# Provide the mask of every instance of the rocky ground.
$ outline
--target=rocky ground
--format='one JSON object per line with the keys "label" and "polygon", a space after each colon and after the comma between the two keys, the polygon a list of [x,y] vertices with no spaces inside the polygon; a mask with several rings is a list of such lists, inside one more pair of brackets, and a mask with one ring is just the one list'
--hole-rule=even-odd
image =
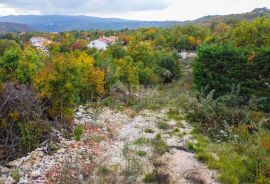
{"label": "rocky ground", "polygon": [[151,175],[155,174],[157,180],[162,183],[199,183],[208,184],[215,183],[216,172],[210,170],[203,164],[196,160],[196,155],[186,149],[188,142],[197,142],[192,138],[190,125],[183,120],[172,120],[167,117],[167,110],[162,110],[157,112],[145,110],[139,113],[135,113],[128,110],[117,112],[106,108],[93,111],[91,108],[84,107],[80,107],[76,114],[75,124],[82,124],[85,130],[83,135],[81,141],[69,140],[63,138],[59,132],[55,130],[53,135],[57,141],[54,143],[48,142],[25,157],[9,163],[4,167],[0,167],[0,172],[1,176],[0,183],[9,184],[15,183],[26,184],[35,183],[39,184],[48,183],[141,183],[151,179]]}

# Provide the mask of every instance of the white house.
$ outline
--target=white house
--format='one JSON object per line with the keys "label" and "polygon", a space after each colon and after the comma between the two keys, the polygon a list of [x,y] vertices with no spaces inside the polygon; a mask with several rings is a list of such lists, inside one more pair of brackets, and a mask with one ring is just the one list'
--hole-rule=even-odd
{"label": "white house", "polygon": [[196,52],[192,52],[182,51],[180,54],[180,55],[182,59],[193,58],[197,56]]}
{"label": "white house", "polygon": [[49,55],[49,52],[47,48],[45,47],[48,45],[52,43],[53,42],[43,37],[32,37],[30,40],[31,44],[38,49],[42,50],[46,55]]}
{"label": "white house", "polygon": [[105,50],[107,49],[109,45],[116,43],[116,42],[118,38],[114,36],[107,37],[103,36],[98,39],[91,41],[90,44],[87,45],[88,48],[95,48],[99,50]]}

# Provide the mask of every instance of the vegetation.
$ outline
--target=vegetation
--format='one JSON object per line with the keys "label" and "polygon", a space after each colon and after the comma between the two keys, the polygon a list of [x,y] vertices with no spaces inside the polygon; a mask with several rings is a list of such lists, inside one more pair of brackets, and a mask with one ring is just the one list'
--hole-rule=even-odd
{"label": "vegetation", "polygon": [[[96,121],[100,110],[98,105],[105,105],[122,108],[128,106],[138,111],[144,108],[152,109],[169,108],[168,118],[178,121],[185,119],[194,124],[195,129],[193,133],[199,142],[187,144],[187,149],[197,153],[198,160],[205,162],[210,168],[217,169],[220,173],[219,180],[223,183],[270,183],[270,160],[269,153],[270,149],[269,124],[270,96],[269,78],[270,64],[270,35],[269,31],[270,23],[269,19],[262,17],[250,22],[219,22],[208,27],[190,25],[165,28],[144,28],[136,30],[109,31],[67,32],[57,34],[43,33],[39,34],[52,40],[53,44],[49,46],[50,56],[30,47],[28,42],[29,38],[37,33],[21,35],[11,34],[1,35],[0,48],[0,163],[4,164],[11,160],[24,155],[35,148],[46,139],[52,127],[64,129],[74,133],[75,140],[79,141],[83,133],[83,126],[74,127],[73,121],[76,107],[90,101],[96,110],[92,115]],[[87,38],[93,39],[102,35],[117,35],[119,39],[118,43],[112,45],[106,50],[100,51],[86,47]],[[153,140],[142,138],[135,140],[134,145],[151,145],[156,156],[161,156],[169,149],[159,133]],[[191,60],[183,60],[179,61],[182,50],[191,51],[197,51],[198,55],[192,65],[192,75],[190,68]],[[145,175],[144,182],[156,182],[160,180],[159,175],[154,172]],[[135,167],[136,159],[130,159],[126,175],[130,176],[134,171],[131,165]],[[97,174],[104,175],[109,175],[113,172],[104,167],[98,169]],[[165,122],[161,121],[157,124],[160,129],[167,130],[170,126]],[[145,157],[147,152],[137,151],[136,156]],[[92,136],[93,141],[100,142],[104,138]],[[143,133],[155,133],[150,128]],[[179,133],[179,129],[175,129],[174,133]]]}
{"label": "vegetation", "polygon": [[197,128],[194,133],[199,140],[197,145],[189,144],[188,148],[193,151],[197,152],[197,158],[202,161],[207,163],[209,167],[220,171],[219,180],[223,183],[270,183],[269,171],[270,160],[268,147],[269,141],[269,116],[263,112],[269,112],[269,61],[268,57],[269,43],[268,39],[269,35],[268,29],[270,25],[269,19],[261,18],[250,23],[244,22],[229,30],[223,36],[227,37],[227,41],[218,40],[219,44],[205,44],[198,49],[198,57],[194,62],[193,66],[194,86],[195,93],[193,97],[189,97],[188,101],[184,107],[187,113],[187,119],[191,122],[195,122]]}
{"label": "vegetation", "polygon": [[156,174],[150,173],[149,173],[145,175],[144,180],[145,183],[155,183],[157,180],[156,176],[154,175]]}
{"label": "vegetation", "polygon": [[167,146],[165,141],[163,140],[162,139],[161,135],[159,134],[157,134],[155,138],[155,139],[152,140],[152,144],[155,154],[160,155],[161,155],[165,154],[167,150]]}
{"label": "vegetation", "polygon": [[242,100],[241,105],[253,98],[261,99],[265,98],[264,108],[269,110],[269,96],[270,90],[268,85],[270,65],[268,61],[270,55],[270,51],[268,47],[258,49],[254,50],[242,48],[238,48],[225,44],[223,45],[203,45],[198,51],[198,57],[195,61],[193,66],[194,84],[194,89],[199,90],[204,89],[208,92],[215,89],[215,95],[218,96],[226,95],[231,90],[239,90],[239,98],[236,99],[238,102]]}
{"label": "vegetation", "polygon": [[80,141],[81,140],[81,136],[82,136],[84,130],[82,126],[83,125],[78,125],[74,130],[74,137],[76,141]]}

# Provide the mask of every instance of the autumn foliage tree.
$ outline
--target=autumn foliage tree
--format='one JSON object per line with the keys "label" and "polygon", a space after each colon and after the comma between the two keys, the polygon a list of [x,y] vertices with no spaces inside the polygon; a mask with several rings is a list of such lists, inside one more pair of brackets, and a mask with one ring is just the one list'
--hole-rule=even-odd
{"label": "autumn foliage tree", "polygon": [[14,81],[16,77],[15,76],[15,72],[19,65],[22,55],[22,53],[20,49],[18,44],[16,42],[8,40],[0,40],[0,78],[5,81],[8,80],[12,80]]}
{"label": "autumn foliage tree", "polygon": [[265,17],[261,17],[263,18],[258,18],[253,21],[249,23],[249,22],[244,21],[239,25],[234,28],[231,33],[231,37],[230,37],[235,46],[240,47],[248,47],[252,48],[257,47],[263,47],[270,46],[270,34],[269,30],[270,26],[270,19]]}
{"label": "autumn foliage tree", "polygon": [[85,54],[81,53],[73,53],[69,54],[61,54],[53,58],[53,60],[41,71],[37,75],[35,82],[35,86],[38,91],[41,98],[47,102],[48,108],[48,112],[49,116],[61,122],[72,122],[73,120],[74,110],[77,102],[89,100],[95,97],[104,93],[104,72],[95,67],[94,68],[94,64],[93,59]]}

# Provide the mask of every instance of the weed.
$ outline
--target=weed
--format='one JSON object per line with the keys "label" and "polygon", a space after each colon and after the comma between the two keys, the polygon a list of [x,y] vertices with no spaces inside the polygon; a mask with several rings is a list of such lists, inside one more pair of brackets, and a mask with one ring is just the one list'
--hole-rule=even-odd
{"label": "weed", "polygon": [[80,123],[74,130],[74,137],[76,141],[80,141],[81,139],[82,133],[83,135],[84,129],[83,127]]}
{"label": "weed", "polygon": [[89,138],[92,138],[90,139],[96,143],[99,143],[105,140],[105,138],[106,137],[97,135],[93,135]]}
{"label": "weed", "polygon": [[144,151],[137,151],[137,155],[141,157],[144,157],[148,154]]}
{"label": "weed", "polygon": [[153,183],[157,182],[157,179],[155,173],[149,173],[145,174],[143,181],[146,183]]}
{"label": "weed", "polygon": [[140,138],[139,138],[136,140],[134,142],[135,145],[144,145],[148,143],[149,142],[148,139],[147,139],[143,137],[142,137]]}
{"label": "weed", "polygon": [[[130,151],[129,145],[130,144],[126,143],[122,151],[126,161],[125,163],[126,163],[123,173],[125,178],[126,183],[136,183],[137,176],[140,174],[141,174],[142,168],[142,166],[140,162],[140,159],[136,158],[136,154],[135,156],[131,150]],[[141,156],[145,154],[141,151],[142,152],[137,152],[138,155]]]}
{"label": "weed", "polygon": [[155,137],[156,138],[152,140],[152,145],[154,149],[154,152],[159,155],[161,155],[165,154],[168,148],[168,146],[167,146],[165,141],[163,140],[162,139],[160,134],[159,134]]}
{"label": "weed", "polygon": [[179,122],[178,120],[177,125],[179,128],[184,128],[184,126],[182,122],[180,120]]}
{"label": "weed", "polygon": [[150,133],[151,134],[155,132],[154,130],[147,128],[149,129],[144,130],[145,133]]}
{"label": "weed", "polygon": [[11,173],[11,176],[15,181],[17,184],[19,182],[20,178],[19,170],[15,169],[17,170],[13,170]]}
{"label": "weed", "polygon": [[196,146],[194,144],[190,142],[187,144],[187,149],[192,152],[196,152],[197,150]]}
{"label": "weed", "polygon": [[105,176],[110,174],[111,172],[111,171],[108,167],[104,166],[99,166],[97,169],[97,173],[100,175]]}
{"label": "weed", "polygon": [[182,119],[180,115],[178,110],[176,109],[172,109],[170,108],[169,112],[167,114],[168,119],[171,119],[177,121],[183,120]]}
{"label": "weed", "polygon": [[169,124],[163,121],[159,121],[161,122],[158,122],[157,127],[160,129],[165,130],[167,130],[171,127],[168,125]]}
{"label": "weed", "polygon": [[198,153],[196,157],[199,161],[206,162],[207,162],[214,159],[212,155],[208,153],[204,152],[200,152],[202,153]]}

